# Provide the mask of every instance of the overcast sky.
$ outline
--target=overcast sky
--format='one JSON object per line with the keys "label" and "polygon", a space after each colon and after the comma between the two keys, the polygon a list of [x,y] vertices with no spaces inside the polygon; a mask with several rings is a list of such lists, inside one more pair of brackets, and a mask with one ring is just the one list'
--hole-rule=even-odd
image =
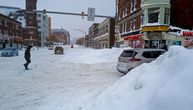
{"label": "overcast sky", "polygon": [[[95,8],[95,11],[97,15],[115,16],[115,0],[38,0],[37,5],[37,10],[41,10],[45,9],[48,11],[70,12],[75,13],[81,13],[83,10],[86,14],[87,12],[88,7]],[[99,23],[103,21],[105,19],[103,18],[95,18],[95,21],[87,21],[87,17],[86,16],[83,20],[80,16],[59,15],[53,14],[48,14],[48,16],[50,16],[52,20],[52,28],[63,28],[70,32],[71,38],[85,35],[81,32],[73,29],[80,29],[87,32],[88,34],[88,29],[91,25],[91,24],[95,22]],[[0,5],[19,7],[23,9],[25,9],[25,0],[0,0]]]}

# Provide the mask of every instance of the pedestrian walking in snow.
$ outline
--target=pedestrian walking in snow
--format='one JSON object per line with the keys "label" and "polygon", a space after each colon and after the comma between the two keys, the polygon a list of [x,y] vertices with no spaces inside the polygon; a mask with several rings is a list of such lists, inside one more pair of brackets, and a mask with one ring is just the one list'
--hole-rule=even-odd
{"label": "pedestrian walking in snow", "polygon": [[30,69],[28,67],[29,63],[31,63],[31,61],[30,57],[31,57],[30,51],[32,47],[30,44],[25,51],[24,57],[26,61],[26,63],[24,65],[25,69],[28,70]]}

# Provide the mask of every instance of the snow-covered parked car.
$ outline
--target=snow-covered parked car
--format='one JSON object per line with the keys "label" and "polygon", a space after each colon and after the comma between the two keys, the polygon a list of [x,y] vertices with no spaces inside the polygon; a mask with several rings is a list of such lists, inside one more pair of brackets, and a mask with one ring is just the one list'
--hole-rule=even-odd
{"label": "snow-covered parked car", "polygon": [[18,56],[19,52],[18,52],[17,48],[11,47],[7,48],[6,48],[1,51],[1,57],[5,57]]}
{"label": "snow-covered parked car", "polygon": [[126,73],[125,74],[132,69],[144,63],[149,63],[154,60],[166,51],[162,49],[125,49],[127,50],[123,50],[123,52],[121,54],[118,58],[117,70],[122,73]]}

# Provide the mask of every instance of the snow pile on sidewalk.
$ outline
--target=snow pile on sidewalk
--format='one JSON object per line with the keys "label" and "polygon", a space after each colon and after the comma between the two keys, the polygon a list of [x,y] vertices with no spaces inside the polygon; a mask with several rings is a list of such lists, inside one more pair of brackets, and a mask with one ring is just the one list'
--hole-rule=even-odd
{"label": "snow pile on sidewalk", "polygon": [[106,49],[97,49],[99,50],[88,48],[83,48],[75,47],[77,48],[69,49],[65,54],[65,58],[64,56],[63,61],[73,63],[83,63],[88,64],[103,63],[107,63],[116,62],[123,49],[118,48]]}
{"label": "snow pile on sidewalk", "polygon": [[119,80],[113,85],[109,88],[94,101],[89,105],[83,106],[83,110],[193,110],[193,85],[192,87],[193,81],[193,74],[192,70],[193,66],[193,50],[186,49],[180,46],[174,46],[169,48],[169,51],[163,55],[161,55],[158,59],[153,62],[149,64],[144,64],[130,71],[127,75],[123,77]]}

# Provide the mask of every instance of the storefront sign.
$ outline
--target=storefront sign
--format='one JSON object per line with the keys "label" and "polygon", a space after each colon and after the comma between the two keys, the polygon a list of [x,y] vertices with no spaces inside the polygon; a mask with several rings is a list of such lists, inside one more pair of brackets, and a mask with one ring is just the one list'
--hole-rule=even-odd
{"label": "storefront sign", "polygon": [[141,34],[136,34],[138,35],[133,35],[124,37],[124,40],[140,40],[140,37],[143,35]]}
{"label": "storefront sign", "polygon": [[192,36],[193,38],[193,32],[191,31],[183,31],[182,34],[184,36]]}
{"label": "storefront sign", "polygon": [[142,32],[155,31],[168,31],[169,30],[169,26],[145,26],[143,27],[142,28]]}

